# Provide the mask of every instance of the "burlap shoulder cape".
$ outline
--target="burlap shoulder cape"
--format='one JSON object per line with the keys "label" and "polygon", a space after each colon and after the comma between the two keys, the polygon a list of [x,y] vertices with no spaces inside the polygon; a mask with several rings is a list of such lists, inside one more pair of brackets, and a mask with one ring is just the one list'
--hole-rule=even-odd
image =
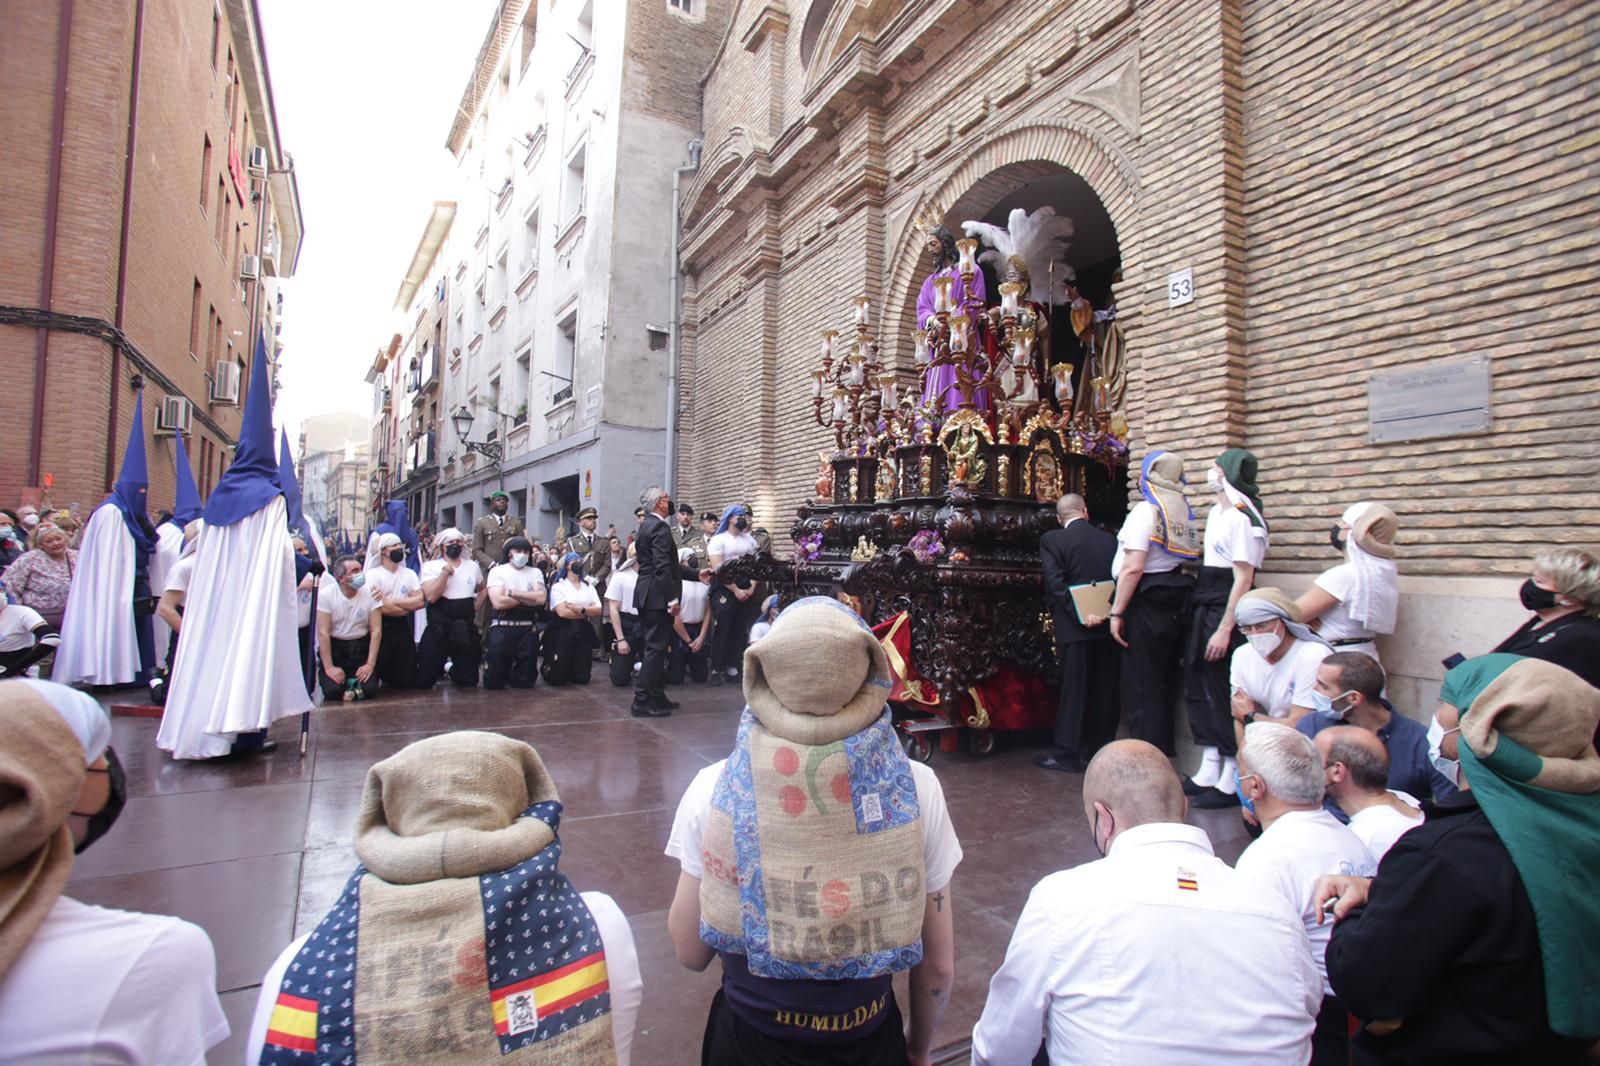
{"label": "burlap shoulder cape", "polygon": [[[272,1016],[260,1062],[263,1066],[369,1066],[380,1063],[462,1066],[493,1063],[574,1066],[615,1066],[608,975],[599,931],[586,905],[558,867],[562,844],[554,838],[542,851],[513,867],[481,875],[393,885],[359,866],[336,903],[288,966]],[[547,800],[530,806],[521,816],[545,823],[553,834],[559,823],[561,804]]]}

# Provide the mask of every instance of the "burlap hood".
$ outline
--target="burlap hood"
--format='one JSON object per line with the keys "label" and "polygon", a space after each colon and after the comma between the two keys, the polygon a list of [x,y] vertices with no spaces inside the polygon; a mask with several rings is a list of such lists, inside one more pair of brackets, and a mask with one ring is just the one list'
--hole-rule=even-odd
{"label": "burlap hood", "polygon": [[826,597],[807,597],[791,605],[781,613],[768,634],[746,650],[744,660],[744,694],[749,707],[764,728],[774,735],[801,745],[821,745],[844,739],[869,727],[881,714],[892,689],[888,661],[878,640],[854,611]]}
{"label": "burlap hood", "polygon": [[0,710],[5,720],[5,737],[0,743],[0,978],[7,972],[51,910],[65,887],[73,862],[75,844],[66,820],[79,794],[86,772],[83,745],[59,712],[30,686],[18,680],[0,684]]}
{"label": "burlap hood", "polygon": [[[1461,737],[1477,756],[1492,768],[1501,762],[1520,779],[1538,787],[1564,793],[1583,795],[1600,792],[1600,759],[1593,740],[1600,714],[1600,692],[1568,669],[1541,660],[1524,659],[1505,669],[1477,695],[1460,719]],[[1504,739],[1514,742],[1522,751],[1495,759]],[[1525,767],[1532,775],[1525,777],[1513,760],[1524,761],[1531,755],[1538,762]]]}
{"label": "burlap hood", "polygon": [[560,800],[555,786],[535,749],[521,741],[491,733],[462,731],[420,740],[372,767],[367,776],[354,844],[360,862],[375,875],[393,884],[415,884],[448,878],[474,877],[509,868],[537,854],[555,838],[551,828],[539,819],[518,817],[534,802]]}
{"label": "burlap hood", "polygon": [[1348,508],[1342,517],[1343,521],[1351,527],[1350,539],[1364,551],[1380,559],[1393,559],[1395,555],[1394,543],[1398,530],[1398,518],[1392,510],[1383,504],[1372,502],[1364,502]]}

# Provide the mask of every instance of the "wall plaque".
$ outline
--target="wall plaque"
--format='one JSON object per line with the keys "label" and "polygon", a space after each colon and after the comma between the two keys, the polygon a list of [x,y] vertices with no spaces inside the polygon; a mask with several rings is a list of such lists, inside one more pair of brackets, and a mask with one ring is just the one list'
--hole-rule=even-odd
{"label": "wall plaque", "polygon": [[1368,381],[1369,443],[1383,443],[1462,435],[1487,431],[1492,423],[1490,370],[1487,356],[1374,372]]}

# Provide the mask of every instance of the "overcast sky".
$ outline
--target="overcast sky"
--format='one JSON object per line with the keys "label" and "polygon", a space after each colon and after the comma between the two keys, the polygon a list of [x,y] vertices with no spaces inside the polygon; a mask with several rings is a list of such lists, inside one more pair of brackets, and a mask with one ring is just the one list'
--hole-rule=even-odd
{"label": "overcast sky", "polygon": [[371,392],[363,377],[374,352],[399,327],[392,303],[435,199],[450,198],[451,157],[444,145],[454,112],[498,2],[491,0],[264,0],[259,5],[282,145],[294,158],[306,234],[295,277],[284,282],[283,363],[277,418],[295,441],[302,418],[336,409],[370,413]]}

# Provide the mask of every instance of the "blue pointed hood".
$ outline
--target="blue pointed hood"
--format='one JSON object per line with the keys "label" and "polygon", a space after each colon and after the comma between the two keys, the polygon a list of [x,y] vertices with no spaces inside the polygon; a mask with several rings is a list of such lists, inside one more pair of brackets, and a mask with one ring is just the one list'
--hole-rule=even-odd
{"label": "blue pointed hood", "polygon": [[232,525],[268,506],[274,497],[282,494],[272,432],[271,401],[264,336],[259,332],[239,438],[233,462],[223,474],[206,505],[204,518],[209,527]]}
{"label": "blue pointed hood", "polygon": [[147,511],[148,477],[144,439],[143,406],[143,392],[141,387],[136,393],[134,416],[119,476],[106,502],[114,504],[123,515],[124,522],[137,548],[145,552],[152,551],[155,542]]}
{"label": "blue pointed hood", "polygon": [[379,534],[393,533],[400,537],[407,549],[406,565],[415,571],[420,571],[419,537],[409,523],[407,504],[401,500],[392,500],[385,503],[386,521],[378,525],[374,531]]}
{"label": "blue pointed hood", "polygon": [[291,530],[300,531],[303,524],[303,513],[302,496],[295,472],[294,465],[286,430],[280,430],[278,471],[279,483],[285,496],[288,525]]}
{"label": "blue pointed hood", "polygon": [[176,489],[172,521],[181,528],[203,515],[204,508],[197,490],[182,433],[174,434]]}

